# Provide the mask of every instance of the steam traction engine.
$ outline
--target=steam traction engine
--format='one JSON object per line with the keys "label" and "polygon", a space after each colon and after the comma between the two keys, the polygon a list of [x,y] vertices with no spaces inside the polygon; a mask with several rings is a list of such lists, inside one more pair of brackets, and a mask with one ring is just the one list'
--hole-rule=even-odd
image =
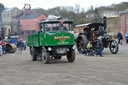
{"label": "steam traction engine", "polygon": [[75,26],[75,29],[80,29],[82,30],[81,34],[80,32],[76,40],[77,49],[79,53],[84,53],[85,48],[86,49],[88,41],[91,41],[94,48],[97,48],[97,38],[100,36],[102,36],[103,48],[102,46],[103,50],[105,48],[109,48],[112,54],[116,54],[118,51],[119,47],[117,41],[112,38],[112,36],[108,35],[106,31],[105,27],[103,23],[92,23],[88,24],[84,24]]}

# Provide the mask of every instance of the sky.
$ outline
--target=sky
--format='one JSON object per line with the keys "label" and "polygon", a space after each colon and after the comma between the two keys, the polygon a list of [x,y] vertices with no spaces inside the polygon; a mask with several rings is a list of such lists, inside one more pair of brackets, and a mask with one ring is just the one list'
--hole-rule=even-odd
{"label": "sky", "polygon": [[108,6],[113,4],[117,4],[121,2],[128,2],[128,0],[0,0],[0,3],[3,3],[5,7],[9,8],[14,7],[19,7],[17,8],[22,9],[24,6],[24,4],[31,4],[31,7],[34,8],[42,8],[47,9],[52,8],[58,6],[70,6],[75,7],[77,3],[78,4],[80,5],[80,8],[84,8],[86,10],[91,6],[97,7],[102,6]]}

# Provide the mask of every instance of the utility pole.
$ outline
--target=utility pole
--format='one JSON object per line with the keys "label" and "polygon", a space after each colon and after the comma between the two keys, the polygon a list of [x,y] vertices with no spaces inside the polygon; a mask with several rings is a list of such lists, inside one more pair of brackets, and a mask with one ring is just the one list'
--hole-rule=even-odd
{"label": "utility pole", "polygon": [[2,37],[1,35],[2,40],[5,39],[5,33],[4,28],[2,23],[1,33]]}

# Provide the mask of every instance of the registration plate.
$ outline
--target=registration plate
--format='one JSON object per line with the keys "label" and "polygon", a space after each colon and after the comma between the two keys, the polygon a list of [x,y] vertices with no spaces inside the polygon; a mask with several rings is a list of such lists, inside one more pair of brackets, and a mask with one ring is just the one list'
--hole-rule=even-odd
{"label": "registration plate", "polygon": [[57,51],[57,53],[66,53],[67,52],[66,48],[58,48]]}

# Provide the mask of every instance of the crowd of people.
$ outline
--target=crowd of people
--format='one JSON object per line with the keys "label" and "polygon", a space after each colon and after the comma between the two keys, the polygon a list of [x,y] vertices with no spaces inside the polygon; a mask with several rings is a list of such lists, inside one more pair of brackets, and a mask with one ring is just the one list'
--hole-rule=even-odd
{"label": "crowd of people", "polygon": [[102,36],[99,36],[96,42],[98,42],[94,44],[98,44],[96,46],[98,47],[93,47],[93,44],[90,40],[88,43],[86,48],[85,46],[85,55],[88,56],[94,56],[94,54],[98,55],[102,57],[103,57],[102,52],[102,44],[103,46],[102,40]]}
{"label": "crowd of people", "polygon": [[122,33],[118,32],[117,35],[118,40],[118,44],[123,45],[123,39],[124,40],[127,42],[125,43],[128,44],[128,33],[125,33],[124,38],[124,39],[123,38],[123,37]]}
{"label": "crowd of people", "polygon": [[20,40],[15,43],[11,42],[13,41],[7,42],[4,40],[3,39],[0,43],[0,56],[3,56],[1,55],[6,54],[8,48],[5,46],[8,44],[13,44],[11,43],[15,44],[18,49],[17,53],[18,52],[21,54],[23,50],[26,50],[26,45],[27,47],[26,41]]}
{"label": "crowd of people", "polygon": [[23,50],[26,50],[26,42],[21,40],[20,39],[17,43],[17,47],[20,54],[21,54]]}
{"label": "crowd of people", "polygon": [[[103,57],[103,56],[102,52],[103,48],[102,36],[99,36],[97,39],[96,43],[97,42],[96,44],[95,42],[96,46],[97,47],[94,47],[92,42],[90,40],[88,43],[86,48],[85,46],[85,55],[89,56],[93,56],[95,54],[100,56]],[[122,33],[118,32],[116,36],[117,36],[118,41],[117,41],[119,45],[121,45],[122,47],[123,43],[123,37]],[[126,34],[127,36],[128,38],[128,33],[127,35],[126,33],[125,36],[126,39]],[[127,41],[126,42],[127,44]]]}

